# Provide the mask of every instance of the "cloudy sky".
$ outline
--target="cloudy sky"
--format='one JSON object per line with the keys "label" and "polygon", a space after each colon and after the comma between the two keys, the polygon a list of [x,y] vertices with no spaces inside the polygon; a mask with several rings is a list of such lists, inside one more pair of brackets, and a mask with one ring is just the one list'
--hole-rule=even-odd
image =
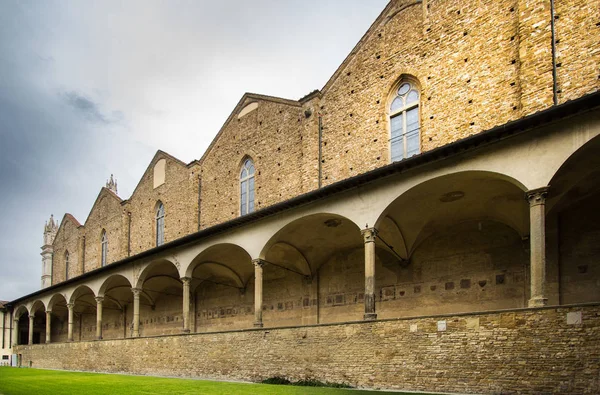
{"label": "cloudy sky", "polygon": [[69,211],[83,224],[100,189],[113,172],[118,180],[120,197],[127,199],[156,151],[160,148],[186,162],[200,157],[245,91],[295,99],[322,87],[385,6],[388,0],[325,0],[283,1],[279,0],[173,1],[128,0],[124,1],[31,1],[5,0],[0,2],[0,189],[3,200],[0,233],[0,300],[12,300],[39,289],[41,272],[40,250],[44,223],[52,213],[58,220]]}

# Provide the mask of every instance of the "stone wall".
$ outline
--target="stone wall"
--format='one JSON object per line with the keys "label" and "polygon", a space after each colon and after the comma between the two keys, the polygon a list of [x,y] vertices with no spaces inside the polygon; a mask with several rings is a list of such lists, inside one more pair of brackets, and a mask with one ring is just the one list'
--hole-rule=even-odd
{"label": "stone wall", "polygon": [[336,382],[344,382],[361,387],[468,393],[599,393],[600,323],[600,305],[582,305],[569,307],[534,309],[522,309],[509,311],[312,326],[239,331],[44,345],[18,346],[15,353],[21,354],[23,363],[32,362],[32,367],[111,372],[256,381],[273,376],[283,376],[291,379],[312,378]]}
{"label": "stone wall", "polygon": [[[131,256],[147,250],[156,247],[156,224],[155,220],[158,201],[163,203],[165,210],[164,242],[166,243],[185,236],[198,230],[198,166],[193,165],[189,167],[182,162],[166,154],[159,151],[155,156],[132,195],[125,205],[125,210],[131,213]],[[166,163],[163,183],[155,187],[154,178],[154,166],[160,159],[165,159]]]}
{"label": "stone wall", "polygon": [[80,245],[81,237],[83,233],[83,229],[70,218],[67,213],[63,219],[53,243],[54,253],[52,261],[52,285],[66,280],[66,273],[65,262],[66,252],[69,251],[69,278],[81,274],[82,270],[81,264]]}

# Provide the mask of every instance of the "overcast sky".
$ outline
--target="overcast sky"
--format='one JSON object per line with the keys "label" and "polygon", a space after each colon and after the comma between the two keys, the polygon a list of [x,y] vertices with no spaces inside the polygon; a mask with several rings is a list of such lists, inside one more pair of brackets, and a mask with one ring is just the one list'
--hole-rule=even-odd
{"label": "overcast sky", "polygon": [[199,159],[245,91],[295,99],[322,87],[386,5],[388,0],[220,1],[106,1],[31,1],[1,0],[0,5],[0,189],[3,200],[0,233],[0,300],[13,300],[40,288],[43,223],[53,214],[59,221],[67,211],[83,223],[100,189],[112,173],[117,177],[120,197],[127,199],[156,151],[161,149],[186,162]]}

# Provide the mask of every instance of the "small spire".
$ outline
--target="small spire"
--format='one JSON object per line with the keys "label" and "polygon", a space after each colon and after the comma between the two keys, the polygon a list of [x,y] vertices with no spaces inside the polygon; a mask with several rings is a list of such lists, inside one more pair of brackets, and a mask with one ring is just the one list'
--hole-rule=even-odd
{"label": "small spire", "polygon": [[111,174],[110,179],[111,180],[107,180],[106,187],[106,188],[110,190],[116,194],[118,194],[117,189],[117,183],[116,179],[113,178],[113,174]]}

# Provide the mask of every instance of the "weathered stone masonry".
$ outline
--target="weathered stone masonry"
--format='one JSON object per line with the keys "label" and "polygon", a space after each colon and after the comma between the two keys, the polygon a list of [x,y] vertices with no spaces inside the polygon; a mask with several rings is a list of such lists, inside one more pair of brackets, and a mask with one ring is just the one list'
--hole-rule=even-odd
{"label": "weathered stone masonry", "polygon": [[[101,191],[83,225],[66,213],[58,229],[53,219],[45,226],[43,255],[43,289],[6,304],[14,319],[12,339],[23,362],[39,367],[256,380],[276,375],[344,382],[359,386],[436,391],[499,393],[598,393],[598,337],[600,290],[600,154],[600,6],[583,0],[422,0],[392,0],[324,87],[296,101],[251,93],[244,94],[201,159],[186,164],[162,151],[157,152],[129,199],[121,199],[112,180]],[[249,158],[253,164],[255,212],[242,215],[242,166]],[[406,81],[420,98],[393,108]],[[414,156],[391,163],[393,135],[404,144],[404,156]],[[420,127],[408,154],[408,112]],[[106,267],[101,267],[103,231],[107,234]]]}
{"label": "weathered stone masonry", "polygon": [[470,393],[597,393],[600,389],[597,367],[600,349],[600,308],[597,304],[580,306],[427,317],[301,327],[279,328],[104,341],[25,346],[17,347],[24,361],[32,361],[33,367],[78,370],[224,379],[259,380],[274,376],[282,376],[295,380],[314,377],[334,382],[343,382],[362,387]]}

